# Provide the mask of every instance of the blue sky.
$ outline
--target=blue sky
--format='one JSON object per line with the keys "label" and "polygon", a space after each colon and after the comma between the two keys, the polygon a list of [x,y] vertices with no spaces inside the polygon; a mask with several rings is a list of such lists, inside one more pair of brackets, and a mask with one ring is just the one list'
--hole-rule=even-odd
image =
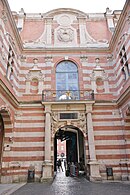
{"label": "blue sky", "polygon": [[25,13],[44,13],[53,9],[60,8],[72,8],[77,9],[84,12],[89,13],[104,13],[106,12],[106,8],[108,7],[112,10],[122,10],[126,0],[8,0],[10,6],[12,11],[20,11],[21,8],[24,8]]}

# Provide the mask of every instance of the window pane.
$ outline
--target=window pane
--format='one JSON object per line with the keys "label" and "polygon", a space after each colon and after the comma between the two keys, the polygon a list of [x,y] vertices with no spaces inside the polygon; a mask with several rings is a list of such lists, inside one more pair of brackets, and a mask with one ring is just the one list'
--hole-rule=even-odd
{"label": "window pane", "polygon": [[78,77],[77,73],[68,73],[68,79],[71,80],[76,80],[77,82],[77,75]]}
{"label": "window pane", "polygon": [[77,72],[77,66],[72,62],[68,61],[64,61],[59,64],[58,65],[56,68],[56,72]]}
{"label": "window pane", "polygon": [[57,78],[57,83],[66,83],[66,74],[62,73],[57,73],[57,74],[56,78],[57,76],[56,80]]}
{"label": "window pane", "polygon": [[78,90],[78,88],[77,84],[69,83],[68,86],[68,90]]}
{"label": "window pane", "polygon": [[[56,72],[56,82],[57,98],[63,97],[61,98],[66,99],[66,91],[71,91],[71,93],[71,97],[75,98],[73,99],[78,99],[79,95],[78,78],[78,73],[77,66],[72,62],[68,61],[64,61],[62,62],[57,65]],[[72,92],[72,91],[74,91],[76,92]]]}
{"label": "window pane", "polygon": [[57,90],[66,90],[66,83],[62,83],[60,84],[61,83],[57,84]]}

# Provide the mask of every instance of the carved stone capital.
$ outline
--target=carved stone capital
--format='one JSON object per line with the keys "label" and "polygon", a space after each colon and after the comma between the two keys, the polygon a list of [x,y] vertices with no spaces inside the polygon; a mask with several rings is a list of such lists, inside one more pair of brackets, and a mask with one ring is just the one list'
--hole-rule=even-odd
{"label": "carved stone capital", "polygon": [[20,58],[21,63],[22,62],[26,62],[27,59],[25,55],[21,55]]}
{"label": "carved stone capital", "polygon": [[51,55],[47,55],[46,57],[45,55],[45,62],[52,62],[53,60],[52,56]]}
{"label": "carved stone capital", "polygon": [[110,62],[114,61],[113,60],[113,55],[111,54],[110,53],[107,57],[107,61]]}
{"label": "carved stone capital", "polygon": [[80,61],[83,62],[88,62],[88,57],[85,55],[81,55],[80,57]]}
{"label": "carved stone capital", "polygon": [[88,113],[92,113],[92,105],[86,105],[86,111],[87,115]]}
{"label": "carved stone capital", "polygon": [[51,17],[47,17],[45,21],[47,25],[48,23],[49,25],[52,24],[53,18]]}
{"label": "carved stone capital", "polygon": [[45,105],[45,113],[51,113],[49,114],[53,113],[51,111],[51,105],[49,104],[50,105]]}

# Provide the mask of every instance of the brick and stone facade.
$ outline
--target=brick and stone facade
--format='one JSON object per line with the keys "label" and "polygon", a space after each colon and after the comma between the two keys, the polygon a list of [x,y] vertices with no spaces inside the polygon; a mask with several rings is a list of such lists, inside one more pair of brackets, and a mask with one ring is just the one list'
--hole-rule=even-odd
{"label": "brick and stone facade", "polygon": [[[0,177],[1,183],[27,181],[28,171],[32,166],[35,170],[35,181],[42,181],[48,179],[52,179],[54,175],[54,143],[55,135],[59,128],[67,128],[71,131],[76,132],[83,137],[83,144],[86,175],[91,180],[103,180],[107,179],[107,175],[106,168],[112,167],[113,171],[113,179],[118,180],[130,180],[130,2],[127,0],[122,11],[112,11],[107,8],[105,13],[88,14],[74,9],[58,9],[45,13],[34,14],[26,13],[21,9],[19,13],[11,12],[9,5],[7,0],[1,0],[0,3]],[[71,62],[76,65],[78,74],[78,91],[80,91],[80,95],[79,99],[56,101],[56,66],[62,62]],[[77,119],[60,119],[60,113],[77,113]],[[47,98],[43,97],[44,91],[49,92]]]}

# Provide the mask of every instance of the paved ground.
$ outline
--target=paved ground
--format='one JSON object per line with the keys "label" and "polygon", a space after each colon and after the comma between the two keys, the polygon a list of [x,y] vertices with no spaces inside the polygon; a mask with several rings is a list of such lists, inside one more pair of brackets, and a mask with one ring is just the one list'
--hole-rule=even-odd
{"label": "paved ground", "polygon": [[84,178],[68,177],[65,176],[63,171],[63,173],[58,173],[53,183],[47,184],[49,183],[29,183],[25,185],[10,195],[130,195],[130,182],[123,182],[125,183],[117,182],[113,182],[93,183],[88,181]]}
{"label": "paved ground", "polygon": [[24,183],[19,183],[17,184],[0,184],[0,195],[10,195],[11,194],[18,189],[24,185],[26,184]]}

